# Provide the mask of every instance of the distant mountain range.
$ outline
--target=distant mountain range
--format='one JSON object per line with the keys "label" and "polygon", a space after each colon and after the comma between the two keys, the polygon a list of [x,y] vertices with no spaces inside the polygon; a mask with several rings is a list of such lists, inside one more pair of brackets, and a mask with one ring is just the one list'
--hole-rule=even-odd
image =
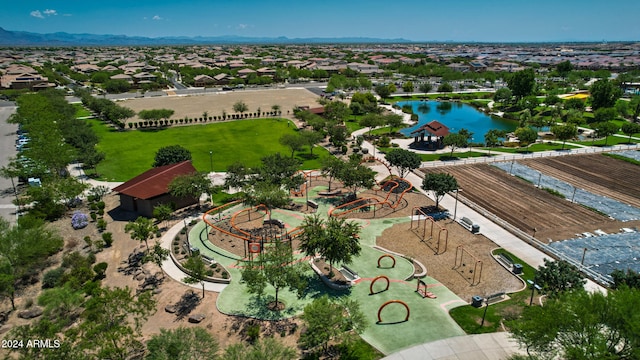
{"label": "distant mountain range", "polygon": [[296,38],[278,37],[274,38],[262,37],[223,36],[207,37],[159,37],[155,38],[119,35],[73,34],[62,32],[43,34],[19,31],[9,31],[0,27],[0,46],[31,46],[35,47],[44,46],[155,46],[178,45],[235,44],[300,44],[347,43],[410,43],[411,41],[404,39],[385,39],[361,37],[321,38]]}

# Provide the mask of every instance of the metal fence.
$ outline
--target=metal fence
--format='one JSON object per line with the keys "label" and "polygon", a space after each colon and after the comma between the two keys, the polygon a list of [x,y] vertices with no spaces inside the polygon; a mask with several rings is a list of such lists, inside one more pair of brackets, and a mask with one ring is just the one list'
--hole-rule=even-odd
{"label": "metal fence", "polygon": [[640,144],[632,144],[630,145],[616,145],[608,147],[590,147],[553,151],[544,151],[525,154],[506,154],[502,155],[477,157],[446,161],[440,161],[442,160],[423,162],[420,167],[429,168],[460,165],[478,164],[498,162],[513,161],[525,159],[529,159],[560,156],[609,152],[625,150],[640,150]]}

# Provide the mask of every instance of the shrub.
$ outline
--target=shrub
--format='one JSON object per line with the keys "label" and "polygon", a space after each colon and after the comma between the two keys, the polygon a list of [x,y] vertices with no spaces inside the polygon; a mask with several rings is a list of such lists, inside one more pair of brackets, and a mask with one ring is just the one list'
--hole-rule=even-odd
{"label": "shrub", "polygon": [[98,279],[104,279],[106,276],[106,270],[108,266],[109,265],[105,262],[101,262],[95,265],[94,265],[93,269],[96,274],[95,278]]}
{"label": "shrub", "polygon": [[103,219],[98,219],[96,225],[97,227],[100,232],[104,232],[102,231],[106,230],[107,224],[105,220]]}
{"label": "shrub", "polygon": [[58,268],[46,272],[43,276],[42,283],[42,288],[45,289],[52,288],[58,286],[61,279],[66,269],[62,268]]}
{"label": "shrub", "polygon": [[102,234],[102,239],[104,242],[104,247],[111,247],[111,246],[113,242],[113,237],[112,233],[108,232],[106,232]]}
{"label": "shrub", "polygon": [[81,229],[87,226],[88,224],[88,218],[85,214],[78,211],[75,211],[73,215],[71,221],[72,227],[75,229]]}

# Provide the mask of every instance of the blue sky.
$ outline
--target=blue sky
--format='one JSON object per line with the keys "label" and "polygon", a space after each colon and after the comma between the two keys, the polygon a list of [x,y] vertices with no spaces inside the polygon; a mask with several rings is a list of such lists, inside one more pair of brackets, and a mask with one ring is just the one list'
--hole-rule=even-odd
{"label": "blue sky", "polygon": [[329,37],[371,37],[388,39],[401,38],[417,41],[473,41],[486,42],[593,41],[640,40],[640,1],[618,0],[483,0],[459,0],[455,1],[425,0],[380,1],[376,0],[295,0],[200,0],[196,1],[136,0],[64,0],[34,1],[14,1],[0,11],[0,26],[6,30],[42,33],[62,32],[156,37],[167,36],[217,36],[232,35],[256,37],[272,37],[285,36],[290,38]]}

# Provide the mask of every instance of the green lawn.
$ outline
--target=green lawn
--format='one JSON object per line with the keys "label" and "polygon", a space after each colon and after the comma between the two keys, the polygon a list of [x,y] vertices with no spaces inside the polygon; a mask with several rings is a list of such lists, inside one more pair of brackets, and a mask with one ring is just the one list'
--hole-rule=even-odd
{"label": "green lawn", "polygon": [[[100,163],[97,170],[102,180],[115,181],[126,181],[149,169],[153,163],[155,154],[160,147],[177,144],[183,146],[191,151],[194,167],[200,171],[210,171],[210,160],[209,151],[212,151],[213,170],[218,171],[225,171],[230,164],[239,161],[248,166],[258,166],[262,157],[279,152],[287,156],[291,153],[289,149],[278,142],[282,134],[295,132],[295,128],[289,121],[282,119],[258,119],[168,128],[152,130],[118,131],[108,127],[97,120],[89,120],[99,138],[98,150],[106,153],[106,159]],[[315,146],[312,159],[307,146],[301,153],[297,153],[296,157],[303,161],[302,169],[319,169],[321,159],[329,154],[324,148]]]}
{"label": "green lawn", "polygon": [[[560,150],[562,149],[562,144],[550,143],[538,143],[531,145],[527,148],[514,148],[510,147],[488,148],[482,148],[485,150],[490,150],[497,153],[501,152],[504,153],[525,153],[545,151]],[[564,145],[564,149],[573,149],[580,147],[572,145],[568,142]]]}
{"label": "green lawn", "polygon": [[78,118],[82,118],[91,116],[91,112],[85,108],[82,104],[78,103],[73,103],[75,104],[72,104],[76,111],[75,117]]}
{"label": "green lawn", "polygon": [[[608,146],[622,144],[629,144],[629,140],[628,136],[623,137],[613,136],[609,136],[606,140],[606,145],[605,144],[605,139],[596,140],[596,141],[590,140],[578,142],[576,143],[580,144],[590,146]],[[636,140],[632,138],[630,142],[634,144],[640,142],[640,141]]]}

